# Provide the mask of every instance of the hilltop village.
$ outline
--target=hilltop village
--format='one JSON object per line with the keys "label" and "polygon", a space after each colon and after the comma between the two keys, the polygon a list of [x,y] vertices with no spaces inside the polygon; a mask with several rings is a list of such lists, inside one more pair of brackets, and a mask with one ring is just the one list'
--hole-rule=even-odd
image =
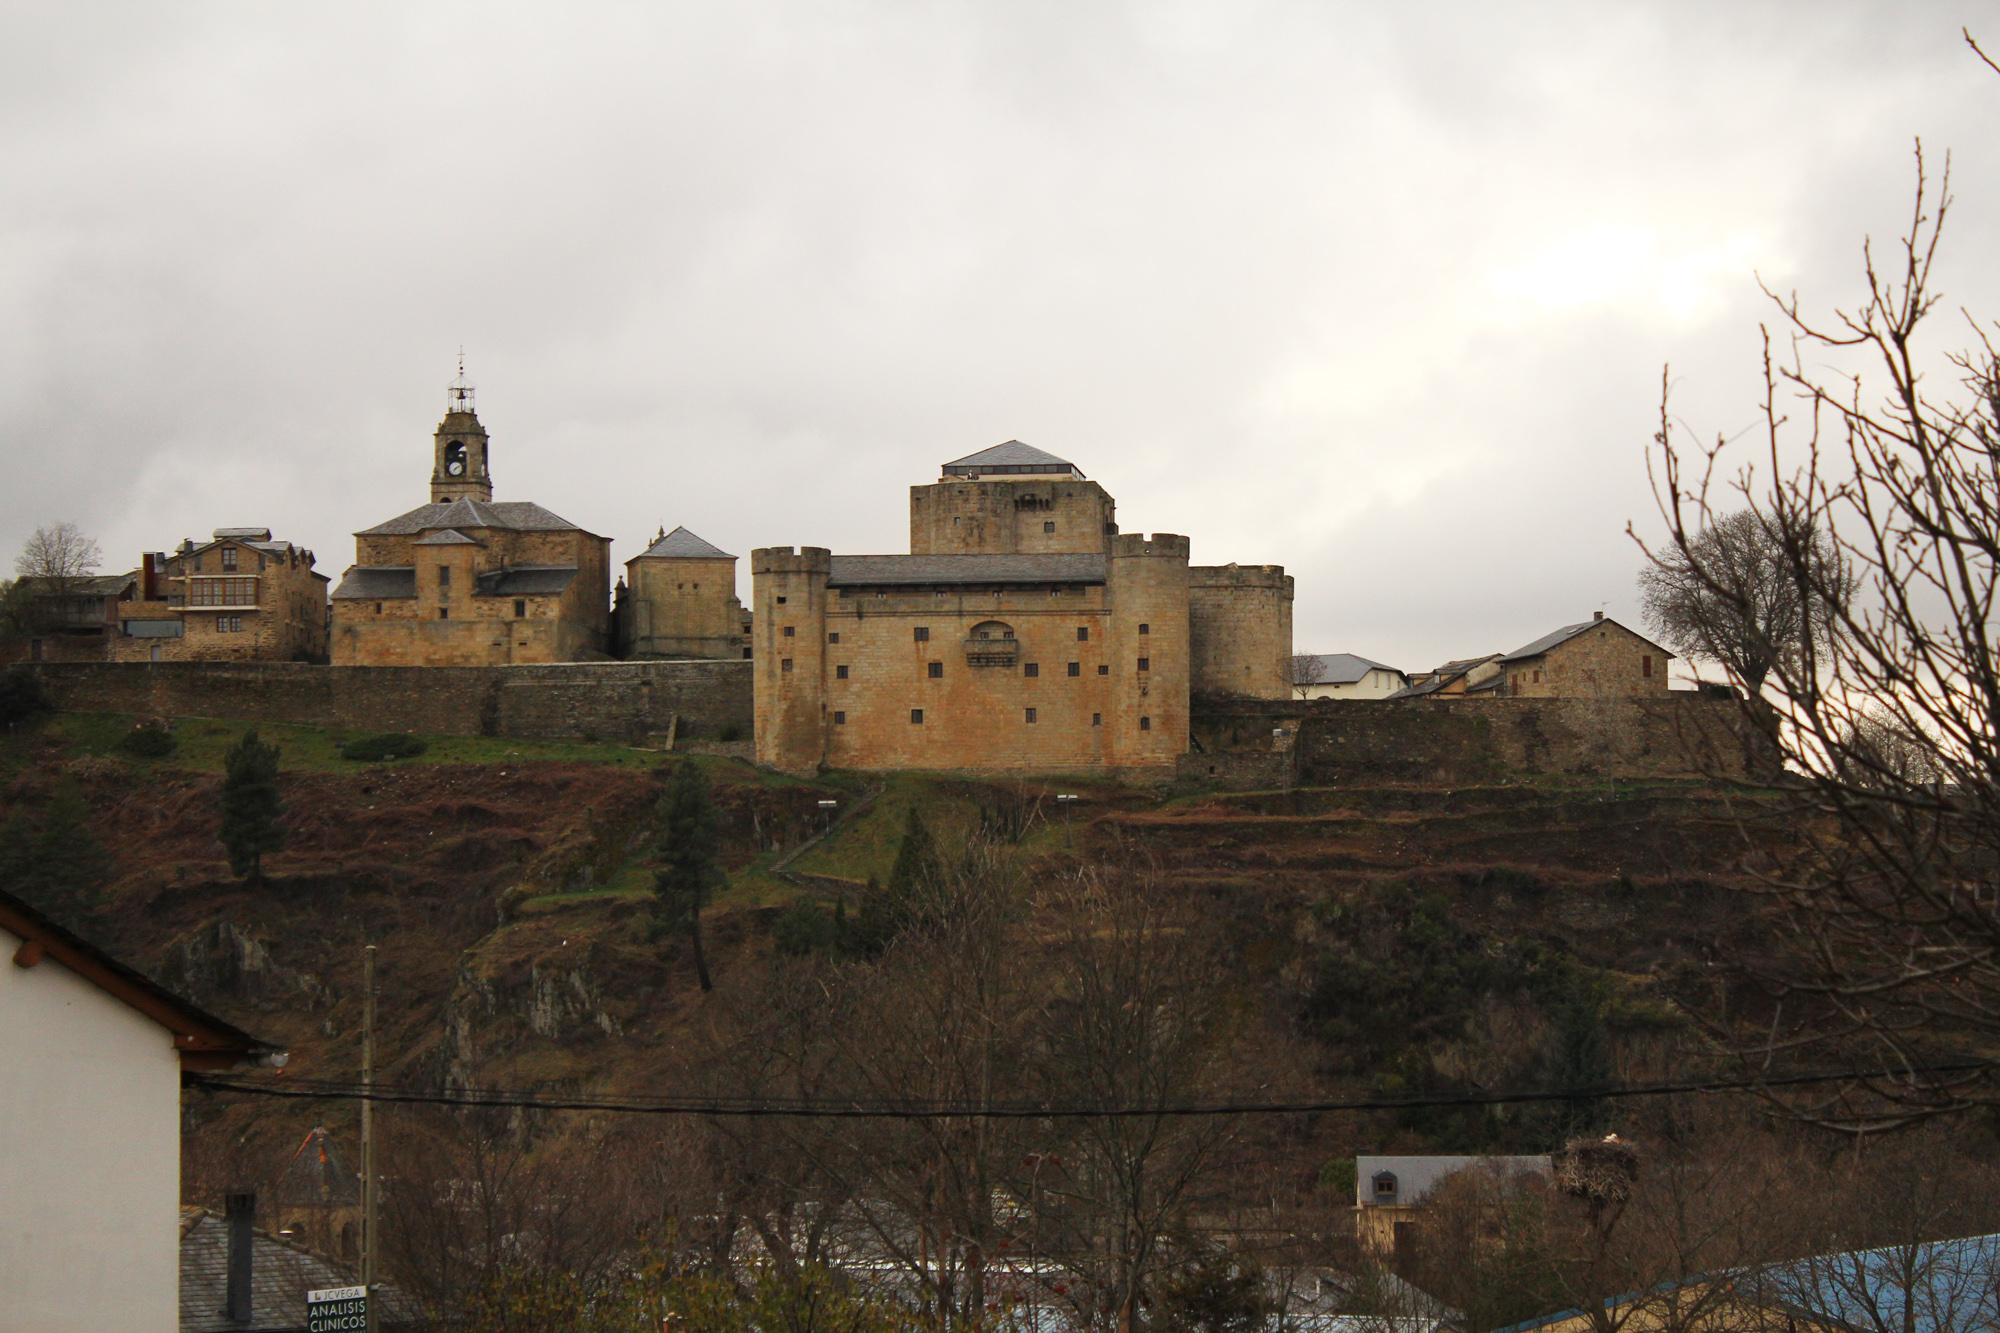
{"label": "hilltop village", "polygon": [[[1293,580],[1279,564],[1192,564],[1189,535],[1122,532],[1113,496],[1076,463],[1015,440],[942,463],[935,479],[910,486],[907,554],[838,554],[818,546],[775,546],[751,551],[751,606],[737,598],[737,558],[684,527],[664,530],[613,579],[611,540],[528,500],[496,499],[492,445],[462,375],[432,439],[427,502],[356,531],[354,559],[335,583],[317,570],[315,554],[260,527],[229,527],[142,558],[129,574],[78,578],[44,589],[49,629],[10,650],[14,660],[60,663],[462,669],[710,663],[706,673],[599,678],[603,696],[636,699],[618,717],[564,703],[574,730],[753,740],[758,763],[801,775],[827,768],[1022,773],[1096,770],[1167,777],[1189,769],[1189,755],[1244,749],[1244,726],[1205,729],[1197,718],[1329,701],[1446,703],[1485,700],[1667,699],[1669,651],[1601,614],[1536,636],[1514,652],[1477,655],[1413,673],[1349,653],[1295,653],[1292,640]],[[524,710],[524,681],[579,683],[580,676],[478,677],[503,704],[483,708],[477,730],[507,730],[506,707]],[[402,720],[391,710],[346,719],[387,729],[472,729],[462,721]],[[1298,729],[1280,719],[1254,749],[1286,749]]]}

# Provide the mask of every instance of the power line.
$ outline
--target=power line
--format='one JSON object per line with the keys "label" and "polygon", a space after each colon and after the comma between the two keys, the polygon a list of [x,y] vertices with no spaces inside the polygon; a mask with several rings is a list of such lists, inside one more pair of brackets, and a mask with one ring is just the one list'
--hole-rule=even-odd
{"label": "power line", "polygon": [[957,1118],[1012,1119],[1133,1118],[1290,1114],[1478,1106],[1771,1089],[1846,1081],[1904,1080],[1921,1075],[1990,1071],[1991,1062],[1970,1060],[1930,1065],[1806,1072],[1739,1078],[1686,1079],[1654,1083],[1392,1097],[1379,1096],[1298,1101],[1202,1101],[1163,1104],[924,1100],[740,1097],[630,1098],[591,1094],[547,1095],[501,1088],[418,1090],[322,1079],[286,1078],[281,1081],[259,1081],[225,1074],[189,1073],[183,1085],[210,1091],[295,1099],[344,1100],[449,1106],[711,1116],[921,1120]]}

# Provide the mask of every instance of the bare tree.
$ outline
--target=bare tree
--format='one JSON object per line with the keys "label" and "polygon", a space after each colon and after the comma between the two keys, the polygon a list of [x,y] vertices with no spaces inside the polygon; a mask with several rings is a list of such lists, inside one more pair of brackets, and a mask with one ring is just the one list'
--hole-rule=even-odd
{"label": "bare tree", "polygon": [[49,527],[37,528],[15,561],[15,574],[30,580],[43,596],[70,597],[76,595],[80,585],[102,562],[102,553],[96,541],[82,532],[76,523],[64,521]]}
{"label": "bare tree", "polygon": [[1751,508],[1713,516],[1693,535],[1687,554],[1674,547],[1663,551],[1638,574],[1644,618],[1666,645],[1683,654],[1719,663],[1750,692],[1759,693],[1776,662],[1796,659],[1807,643],[1824,653],[1839,625],[1838,611],[1851,602],[1851,579],[1844,561],[1828,536],[1810,533],[1804,552],[1813,566],[1814,579],[1828,594],[1827,602],[1813,597],[1791,576],[1784,537]]}
{"label": "bare tree", "polygon": [[1308,698],[1312,687],[1321,683],[1323,668],[1322,659],[1318,654],[1293,654],[1289,660],[1289,682],[1300,700]]}
{"label": "bare tree", "polygon": [[1748,1044],[1759,1066],[1806,1057],[1893,1069],[1792,1103],[1796,1112],[1861,1133],[1972,1105],[2000,1102],[1996,1065],[1973,1052],[2000,1034],[2000,557],[2000,367],[1990,335],[1975,325],[1972,349],[1941,356],[1923,351],[1919,334],[1941,298],[1934,282],[1940,235],[1950,205],[1948,168],[1934,193],[1919,145],[1913,216],[1889,266],[1865,247],[1866,296],[1859,307],[1822,320],[1806,313],[1797,295],[1775,297],[1790,350],[1775,350],[1766,331],[1764,417],[1748,464],[1724,443],[1690,444],[1663,404],[1653,474],[1672,544],[1655,563],[1724,602],[1742,595],[1703,537],[1724,506],[1749,512],[1807,621],[1823,619],[1830,633],[1801,635],[1794,652],[1773,655],[1759,695],[1745,674],[1745,721],[1784,762],[1796,793],[1797,855],[1764,863],[1762,888],[1783,946],[1748,967],[1772,997],[1766,1030]]}

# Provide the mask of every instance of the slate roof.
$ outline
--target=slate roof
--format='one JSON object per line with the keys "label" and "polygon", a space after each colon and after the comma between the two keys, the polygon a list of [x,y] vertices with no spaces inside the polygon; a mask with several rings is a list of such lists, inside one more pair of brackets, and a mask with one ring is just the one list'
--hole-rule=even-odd
{"label": "slate roof", "polygon": [[1047,584],[1052,583],[1103,584],[1107,578],[1107,558],[1101,554],[909,555],[831,556],[830,587],[956,584]]}
{"label": "slate roof", "polygon": [[514,566],[507,569],[477,574],[475,595],[500,597],[559,594],[569,586],[579,572],[576,566]]}
{"label": "slate roof", "polygon": [[[82,576],[68,580],[71,589],[67,595],[82,597],[115,597],[137,582],[138,570],[126,574]],[[41,591],[57,581],[45,576],[23,576],[20,581],[40,595],[52,595]]]}
{"label": "slate roof", "polygon": [[736,558],[718,548],[682,526],[678,526],[654,543],[637,558]]}
{"label": "slate roof", "polygon": [[1073,463],[1016,440],[1012,440],[943,464],[944,472],[1069,472],[1081,477],[1082,473]]}
{"label": "slate roof", "polygon": [[370,567],[352,566],[345,571],[339,584],[329,595],[333,600],[381,600],[412,597],[416,595],[414,566]]}
{"label": "slate roof", "polygon": [[485,544],[454,529],[448,528],[419,538],[413,545],[419,546],[440,546],[463,545],[484,546]]}
{"label": "slate roof", "polygon": [[465,497],[450,502],[425,505],[358,533],[357,536],[392,535],[412,535],[434,529],[447,528],[471,529],[492,528],[519,531],[585,531],[533,502],[482,502]]}
{"label": "slate roof", "polygon": [[[356,1275],[296,1246],[253,1228],[251,1254],[252,1320],[247,1324],[231,1323],[225,1316],[228,1245],[226,1219],[206,1208],[182,1208],[179,1253],[179,1333],[292,1333],[305,1328],[305,1292],[355,1284]],[[404,1293],[378,1283],[375,1290],[387,1316],[385,1327],[407,1326],[418,1313]]]}
{"label": "slate roof", "polygon": [[[1585,631],[1594,627],[1613,625],[1630,633],[1634,633],[1609,617],[1604,617],[1562,627],[1527,644],[1501,657],[1501,662],[1511,662],[1541,655]],[[1672,653],[1640,635],[1633,634],[1669,658],[1674,657]]]}
{"label": "slate roof", "polygon": [[1484,663],[1495,660],[1495,654],[1475,658],[1450,661],[1431,671],[1423,674],[1425,679],[1412,684],[1388,697],[1394,699],[1418,697],[1434,693]]}
{"label": "slate roof", "polygon": [[1313,655],[1317,665],[1317,672],[1313,679],[1305,684],[1351,684],[1359,682],[1372,670],[1389,671],[1399,676],[1406,674],[1397,669],[1351,653]]}
{"label": "slate roof", "polygon": [[236,528],[220,528],[213,530],[212,537],[217,540],[226,539],[240,539],[255,542],[267,542],[271,540],[271,531],[266,527],[240,527]]}

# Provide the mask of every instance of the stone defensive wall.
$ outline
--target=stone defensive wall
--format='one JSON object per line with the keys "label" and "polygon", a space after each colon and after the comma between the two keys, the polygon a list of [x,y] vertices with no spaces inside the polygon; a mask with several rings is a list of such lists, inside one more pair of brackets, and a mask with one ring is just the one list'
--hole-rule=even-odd
{"label": "stone defensive wall", "polygon": [[35,666],[52,705],[64,711],[124,713],[165,717],[197,716],[350,728],[357,731],[476,735],[555,739],[638,740],[674,734],[678,740],[749,739],[753,727],[752,662],[743,660],[682,660],[457,667],[325,666],[291,663],[46,663]]}
{"label": "stone defensive wall", "polygon": [[1610,777],[1743,778],[1748,771],[1739,705],[1734,701],[1678,692],[1663,696],[1580,699],[1533,698],[1273,701],[1204,699],[1193,708],[1191,751],[1182,762],[1183,782],[1229,787],[1274,785],[1286,778],[1306,786],[1365,782],[1479,786],[1518,777]]}

